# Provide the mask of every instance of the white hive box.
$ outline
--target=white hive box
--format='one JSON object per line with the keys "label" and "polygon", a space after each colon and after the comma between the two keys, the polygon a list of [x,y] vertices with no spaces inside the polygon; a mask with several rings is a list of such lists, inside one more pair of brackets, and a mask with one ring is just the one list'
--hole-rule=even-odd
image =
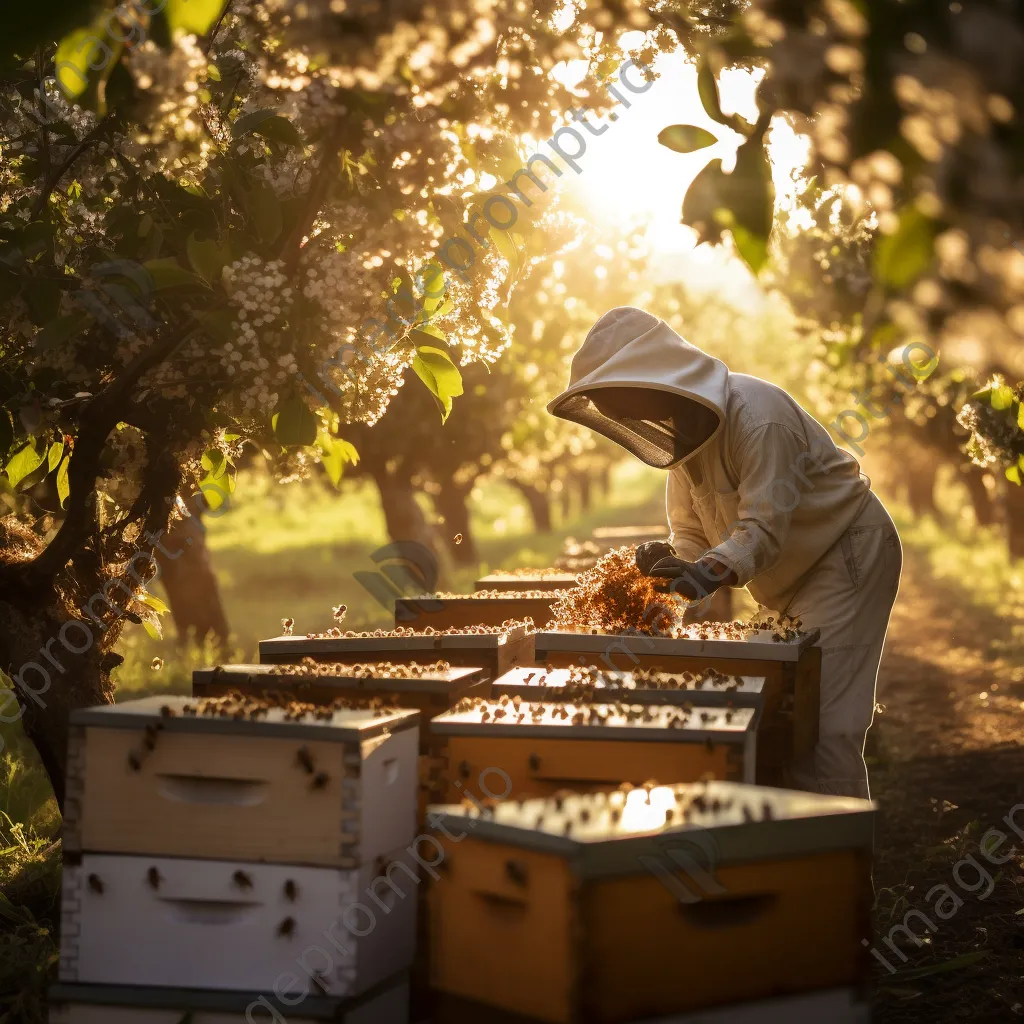
{"label": "white hive box", "polygon": [[[288,720],[282,707],[270,707],[255,718],[183,713],[205,706],[183,697],[152,697],[120,704],[78,710],[72,714],[69,747],[68,792],[63,832],[65,856],[83,851],[226,859],[355,868],[408,843],[415,833],[418,774],[418,711],[401,709],[353,709],[306,714],[299,720]],[[257,702],[234,702],[221,707],[254,708]]]}
{"label": "white hive box", "polygon": [[271,1024],[317,1024],[326,1020],[338,1024],[409,1024],[409,986],[407,974],[403,973],[350,1000],[331,999],[313,995],[292,1006],[282,1002],[273,992],[259,993],[208,990],[152,988],[136,986],[104,986],[57,983],[49,991],[49,1024],[180,1024],[185,1019],[191,1024],[243,1024],[246,1020]]}
{"label": "white hive box", "polygon": [[[417,895],[416,866],[406,850],[396,852],[389,882],[373,864],[350,870],[247,862],[87,853],[63,867],[60,981],[105,985],[125,985],[269,992],[278,984],[293,998],[303,995],[355,996],[410,965],[414,957]],[[287,984],[279,981],[283,974],[291,977]]]}

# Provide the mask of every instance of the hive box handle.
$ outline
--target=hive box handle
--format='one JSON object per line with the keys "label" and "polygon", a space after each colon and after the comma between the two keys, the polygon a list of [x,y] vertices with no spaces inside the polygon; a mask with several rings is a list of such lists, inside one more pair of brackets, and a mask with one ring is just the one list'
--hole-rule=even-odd
{"label": "hive box handle", "polygon": [[678,903],[678,910],[690,925],[696,928],[708,929],[741,927],[750,923],[768,912],[778,900],[777,894],[751,894],[745,895],[702,900],[692,903]]}
{"label": "hive box handle", "polygon": [[158,792],[166,799],[193,804],[251,806],[261,803],[266,799],[267,782],[258,780],[225,778],[170,774],[160,774]]}
{"label": "hive box handle", "polygon": [[203,925],[225,925],[234,924],[250,914],[260,903],[252,901],[235,901],[161,897],[160,901],[176,920],[186,923],[193,923]]}

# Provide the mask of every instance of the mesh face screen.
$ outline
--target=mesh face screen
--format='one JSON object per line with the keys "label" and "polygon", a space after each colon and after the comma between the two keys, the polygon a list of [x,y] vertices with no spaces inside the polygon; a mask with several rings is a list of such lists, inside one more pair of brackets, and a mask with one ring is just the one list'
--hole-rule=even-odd
{"label": "mesh face screen", "polygon": [[557,407],[555,414],[601,433],[652,467],[664,469],[684,459],[709,439],[719,425],[719,415],[713,410],[695,401],[657,389],[637,387],[610,387],[572,395]]}

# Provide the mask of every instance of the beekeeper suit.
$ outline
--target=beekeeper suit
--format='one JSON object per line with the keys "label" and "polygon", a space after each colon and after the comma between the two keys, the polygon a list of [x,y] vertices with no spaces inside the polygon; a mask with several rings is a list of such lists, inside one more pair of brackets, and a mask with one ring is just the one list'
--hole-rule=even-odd
{"label": "beekeeper suit", "polygon": [[840,795],[869,796],[863,746],[874,712],[876,675],[903,562],[896,528],[851,455],[836,448],[826,430],[781,389],[757,378],[740,374],[686,342],[665,323],[639,309],[622,306],[599,318],[572,361],[569,388],[547,406],[551,414],[595,429],[653,467],[667,470],[668,541],[640,546],[636,562],[643,572],[671,579],[673,590],[692,598],[703,597],[722,585],[745,586],[765,610],[802,619],[805,628],[819,628],[823,647],[819,739],[813,763],[794,766],[794,783],[808,790]]}

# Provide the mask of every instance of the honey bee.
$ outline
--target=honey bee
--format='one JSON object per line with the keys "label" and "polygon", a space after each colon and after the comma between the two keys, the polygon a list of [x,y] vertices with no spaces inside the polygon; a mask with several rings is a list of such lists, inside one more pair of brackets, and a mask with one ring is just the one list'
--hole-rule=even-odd
{"label": "honey bee", "polygon": [[312,756],[307,747],[301,747],[297,752],[296,759],[299,765],[309,774],[314,774],[314,762]]}
{"label": "honey bee", "polygon": [[763,803],[762,814],[762,820],[772,820],[773,816],[773,810],[771,804],[766,801]]}
{"label": "honey bee", "polygon": [[236,870],[232,877],[233,883],[240,888],[245,889],[250,889],[254,886],[251,877],[245,872],[241,870]]}
{"label": "honey bee", "polygon": [[175,713],[173,709],[168,705],[162,705],[160,708],[160,716],[166,718],[173,717]]}
{"label": "honey bee", "polygon": [[147,875],[147,883],[152,889],[157,890],[162,880],[162,877],[157,868],[154,866],[149,868]]}
{"label": "honey bee", "polygon": [[321,771],[315,775],[310,784],[310,789],[317,790],[322,789],[326,787],[330,777],[327,773]]}
{"label": "honey bee", "polygon": [[298,888],[294,880],[288,879],[284,884],[284,894],[288,900],[294,902],[297,897]]}
{"label": "honey bee", "polygon": [[294,934],[296,921],[290,916],[282,920],[278,926],[276,932],[277,936],[290,937]]}
{"label": "honey bee", "polygon": [[281,620],[283,635],[288,636],[293,635],[294,619],[289,617]]}
{"label": "honey bee", "polygon": [[137,772],[141,770],[142,765],[140,756],[135,752],[133,751],[128,754],[128,763],[131,770]]}
{"label": "honey bee", "polygon": [[528,881],[528,870],[526,864],[520,861],[514,860],[508,860],[505,865],[506,869],[506,874],[513,883],[519,886],[526,886]]}
{"label": "honey bee", "polygon": [[460,776],[467,779],[470,775],[470,764],[464,760],[460,762],[458,769]]}
{"label": "honey bee", "polygon": [[105,888],[104,884],[97,874],[90,874],[87,880],[89,888],[92,892],[103,895]]}

